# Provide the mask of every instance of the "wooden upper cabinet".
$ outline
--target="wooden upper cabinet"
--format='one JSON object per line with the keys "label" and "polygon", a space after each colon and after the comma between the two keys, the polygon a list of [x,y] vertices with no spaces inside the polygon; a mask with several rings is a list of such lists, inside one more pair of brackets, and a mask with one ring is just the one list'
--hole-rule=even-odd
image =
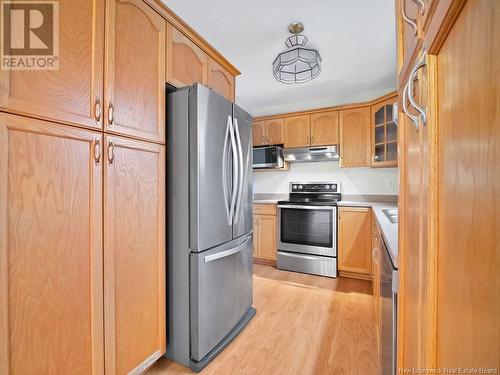
{"label": "wooden upper cabinet", "polygon": [[332,145],[339,143],[338,129],[339,115],[338,111],[330,111],[326,112],[318,113],[311,114],[311,146],[315,146]]}
{"label": "wooden upper cabinet", "polygon": [[369,167],[371,164],[371,141],[370,132],[371,134],[370,120],[371,116],[370,107],[362,107],[345,110],[340,110],[340,167]]}
{"label": "wooden upper cabinet", "polygon": [[106,79],[105,96],[105,130],[111,132],[159,142],[165,142],[165,98],[166,94],[165,83],[165,33],[166,24],[163,18],[141,0],[107,0],[107,31],[105,75]]}
{"label": "wooden upper cabinet", "polygon": [[0,113],[0,344],[0,374],[104,374],[102,263],[102,137],[99,133],[29,118]]}
{"label": "wooden upper cabinet", "polygon": [[165,146],[106,135],[105,144],[107,146],[104,173],[104,274],[104,283],[106,374],[142,373],[147,366],[164,354],[166,342],[165,241]]}
{"label": "wooden upper cabinet", "polygon": [[266,122],[264,121],[254,121],[253,124],[253,146],[261,146],[269,144],[267,140]]}
{"label": "wooden upper cabinet", "polygon": [[102,125],[103,87],[102,81],[103,73],[104,23],[104,0],[73,0],[59,2],[59,68],[55,70],[0,70],[0,109],[10,112],[65,123],[100,129]]}
{"label": "wooden upper cabinet", "polygon": [[208,86],[216,92],[225,97],[230,101],[234,101],[235,80],[234,76],[225,70],[220,64],[213,60],[214,59],[209,58],[208,65]]}
{"label": "wooden upper cabinet", "polygon": [[310,143],[311,130],[310,115],[301,115],[297,116],[285,117],[285,142],[284,146],[287,148],[302,147],[308,147]]}
{"label": "wooden upper cabinet", "polygon": [[350,272],[365,275],[370,275],[372,267],[371,250],[371,215],[370,208],[356,207],[339,207],[339,227],[338,240],[339,244],[338,255],[338,267],[340,271]]}
{"label": "wooden upper cabinet", "polygon": [[278,118],[270,120],[266,120],[266,126],[267,136],[269,140],[269,143],[274,145],[279,144],[284,144],[285,140],[285,133],[284,122],[285,122],[284,118]]}
{"label": "wooden upper cabinet", "polygon": [[398,154],[397,139],[398,137],[397,126],[393,119],[393,104],[397,101],[397,96],[386,100],[371,107],[372,135],[371,134],[372,144],[372,167],[396,167],[398,162]]}
{"label": "wooden upper cabinet", "polygon": [[207,54],[186,36],[169,23],[167,23],[167,37],[166,60],[166,76],[168,82],[177,87],[187,86],[196,83],[207,85],[208,80],[207,76],[208,72],[208,58]]}

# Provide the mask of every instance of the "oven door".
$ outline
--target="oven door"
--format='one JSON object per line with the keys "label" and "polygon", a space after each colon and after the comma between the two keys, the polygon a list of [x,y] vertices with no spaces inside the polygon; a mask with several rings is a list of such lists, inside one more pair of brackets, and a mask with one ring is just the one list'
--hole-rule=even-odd
{"label": "oven door", "polygon": [[336,257],[337,253],[337,206],[311,206],[289,205],[278,205],[278,219],[279,223],[278,240],[278,250],[284,251],[318,255]]}

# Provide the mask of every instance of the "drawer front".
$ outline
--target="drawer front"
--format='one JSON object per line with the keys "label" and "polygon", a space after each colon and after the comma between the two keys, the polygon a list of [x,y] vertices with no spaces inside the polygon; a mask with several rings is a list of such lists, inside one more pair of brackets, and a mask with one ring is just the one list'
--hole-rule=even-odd
{"label": "drawer front", "polygon": [[337,258],[312,255],[296,254],[278,251],[277,266],[278,269],[324,276],[336,278],[337,276]]}
{"label": "drawer front", "polygon": [[253,212],[254,214],[265,215],[272,215],[276,216],[277,209],[275,204],[253,204]]}

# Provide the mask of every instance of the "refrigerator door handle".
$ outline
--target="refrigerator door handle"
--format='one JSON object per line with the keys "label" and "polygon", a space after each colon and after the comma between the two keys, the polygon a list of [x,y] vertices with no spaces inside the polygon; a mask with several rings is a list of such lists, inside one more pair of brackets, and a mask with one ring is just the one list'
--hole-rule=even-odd
{"label": "refrigerator door handle", "polygon": [[227,120],[225,137],[223,150],[222,163],[223,170],[222,175],[223,183],[224,203],[229,226],[232,225],[232,217],[230,212],[229,203],[229,195],[227,178],[228,160],[227,155],[229,136],[231,124],[231,119],[228,115],[228,120]]}
{"label": "refrigerator door handle", "polygon": [[213,261],[230,256],[239,252],[245,248],[247,244],[251,239],[253,237],[249,236],[243,243],[236,247],[232,249],[227,250],[211,255],[205,256],[204,258],[204,262],[207,263]]}
{"label": "refrigerator door handle", "polygon": [[230,217],[231,219],[230,224],[232,224],[234,217],[236,206],[236,200],[238,193],[239,171],[238,155],[237,150],[235,133],[233,121],[231,116],[228,116],[228,121],[230,125],[229,130],[231,141],[232,152],[233,162],[233,176],[232,193],[230,209]]}
{"label": "refrigerator door handle", "polygon": [[237,156],[239,160],[238,159],[240,171],[239,176],[239,183],[237,195],[236,205],[236,209],[234,219],[235,223],[238,221],[239,213],[242,201],[244,181],[244,173],[243,156],[241,140],[239,129],[238,120],[234,117],[234,127],[237,144],[238,152]]}

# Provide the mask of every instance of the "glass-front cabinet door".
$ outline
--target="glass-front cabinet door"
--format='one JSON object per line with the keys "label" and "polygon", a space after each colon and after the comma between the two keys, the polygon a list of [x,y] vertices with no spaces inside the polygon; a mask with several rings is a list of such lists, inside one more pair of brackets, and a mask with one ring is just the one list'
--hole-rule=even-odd
{"label": "glass-front cabinet door", "polygon": [[371,107],[372,119],[372,167],[397,167],[397,126],[393,119],[393,104],[397,101],[397,97],[392,97]]}

